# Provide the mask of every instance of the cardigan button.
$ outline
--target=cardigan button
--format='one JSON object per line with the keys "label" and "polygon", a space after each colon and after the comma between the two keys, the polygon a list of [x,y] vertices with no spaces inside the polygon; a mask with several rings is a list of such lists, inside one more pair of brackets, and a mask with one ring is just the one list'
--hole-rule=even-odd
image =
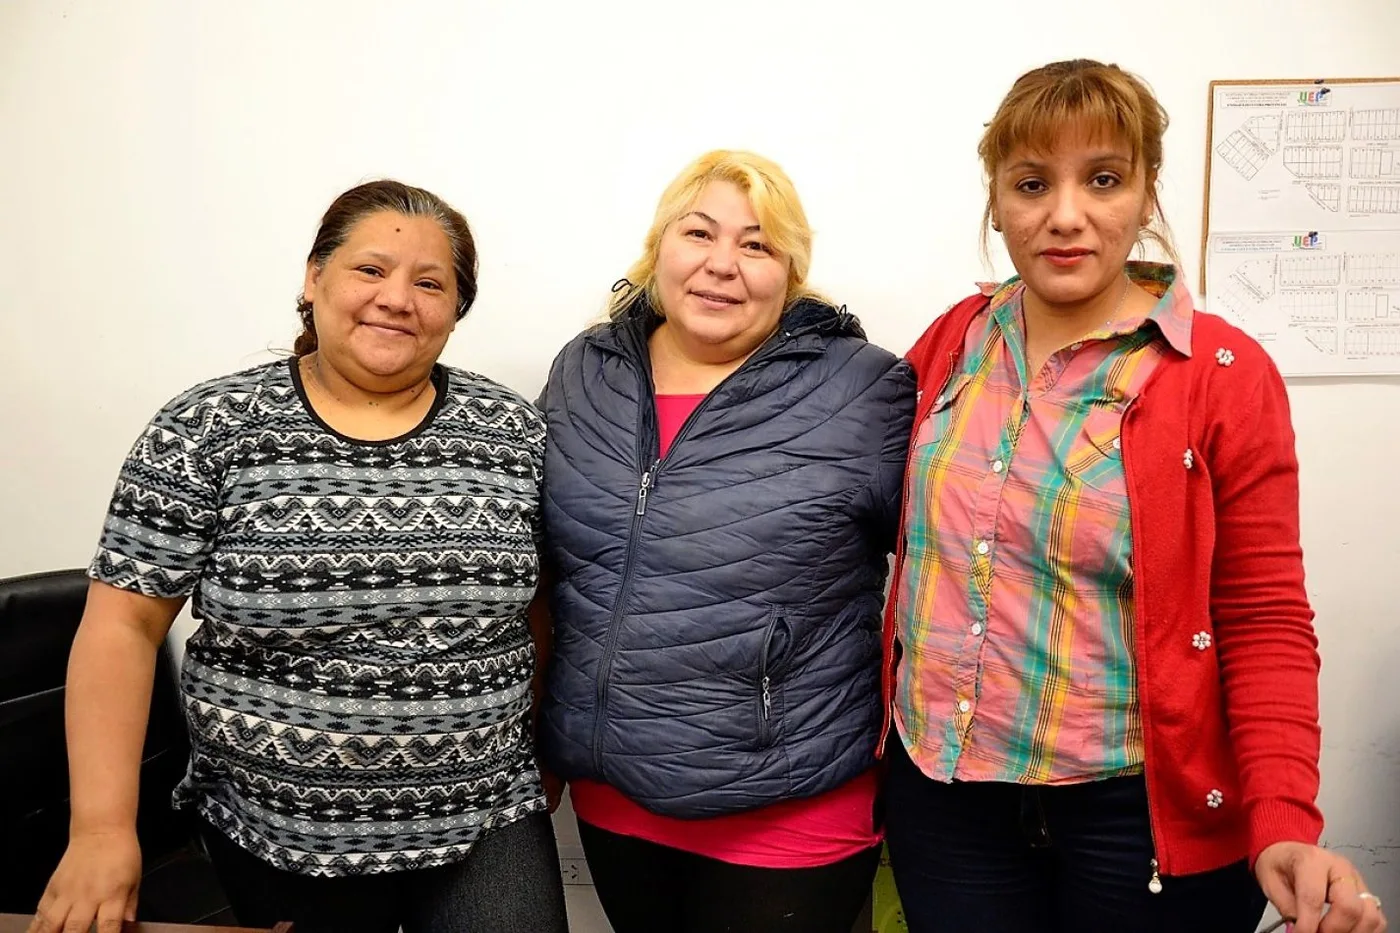
{"label": "cardigan button", "polygon": [[1206,801],[1207,806],[1213,809],[1221,808],[1223,802],[1223,795],[1219,789],[1213,789],[1207,794]]}
{"label": "cardigan button", "polygon": [[1183,461],[1185,468],[1189,470],[1193,468],[1194,464],[1194,452],[1189,448],[1184,452]]}
{"label": "cardigan button", "polygon": [[1235,356],[1231,350],[1222,347],[1216,351],[1215,358],[1218,364],[1225,367],[1229,367],[1235,361]]}
{"label": "cardigan button", "polygon": [[1213,640],[1211,634],[1207,631],[1200,631],[1192,636],[1192,645],[1199,651],[1204,651],[1211,647]]}

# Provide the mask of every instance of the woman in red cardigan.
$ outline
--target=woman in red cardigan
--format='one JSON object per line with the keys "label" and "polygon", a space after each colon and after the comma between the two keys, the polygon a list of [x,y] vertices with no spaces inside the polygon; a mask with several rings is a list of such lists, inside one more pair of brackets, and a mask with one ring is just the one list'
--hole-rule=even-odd
{"label": "woman in red cardigan", "polygon": [[1074,60],[1045,66],[1019,78],[987,128],[979,148],[990,189],[985,220],[1003,239],[1019,276],[963,301],[937,320],[908,355],[918,374],[919,402],[908,464],[901,543],[885,628],[887,708],[896,734],[889,742],[888,841],[897,883],[913,933],[1032,931],[1255,930],[1268,899],[1304,933],[1384,930],[1380,903],[1346,859],[1319,847],[1317,653],[1299,546],[1297,468],[1285,386],[1258,344],[1217,317],[1198,313],[1177,268],[1127,259],[1142,238],[1166,241],[1156,189],[1167,117],[1144,83],[1114,66]]}

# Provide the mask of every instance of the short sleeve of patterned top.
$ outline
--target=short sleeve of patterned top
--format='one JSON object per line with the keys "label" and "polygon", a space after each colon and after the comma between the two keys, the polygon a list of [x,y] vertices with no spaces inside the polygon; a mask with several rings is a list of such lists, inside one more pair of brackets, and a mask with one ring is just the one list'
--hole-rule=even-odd
{"label": "short sleeve of patterned top", "polygon": [[474,373],[436,366],[434,408],[412,433],[385,442],[361,442],[339,435],[313,415],[293,361],[281,361],[204,383],[165,405],[138,439],[121,470],[90,575],[98,581],[159,598],[191,595],[200,624],[187,646],[180,681],[193,747],[190,769],[175,795],[249,851],[281,869],[318,876],[358,875],[442,865],[463,858],[480,834],[545,807],[527,728],[534,654],[525,613],[538,578],[537,541],[544,424],[532,406],[513,392]]}

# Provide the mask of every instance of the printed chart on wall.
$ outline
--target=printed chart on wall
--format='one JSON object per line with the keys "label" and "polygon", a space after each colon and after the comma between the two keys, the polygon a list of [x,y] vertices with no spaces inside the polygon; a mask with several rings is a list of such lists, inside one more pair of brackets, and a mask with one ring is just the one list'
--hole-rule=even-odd
{"label": "printed chart on wall", "polygon": [[1260,341],[1286,377],[1400,374],[1400,79],[1311,82],[1212,82],[1202,271],[1207,310],[1227,318]]}

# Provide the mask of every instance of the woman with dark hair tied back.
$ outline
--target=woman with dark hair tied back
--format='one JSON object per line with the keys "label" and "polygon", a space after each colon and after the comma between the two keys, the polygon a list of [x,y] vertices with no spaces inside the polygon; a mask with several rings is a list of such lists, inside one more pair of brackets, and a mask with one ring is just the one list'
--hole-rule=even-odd
{"label": "woman with dark hair tied back", "polygon": [[43,895],[31,933],[86,930],[114,933],[135,916],[142,863],[135,830],[139,760],[157,650],[188,597],[199,625],[187,644],[180,681],[193,752],[174,804],[192,812],[240,924],[265,927],[291,920],[299,933],[534,933],[566,930],[556,847],[533,747],[532,716],[537,650],[547,648],[536,596],[544,425],[532,406],[515,393],[479,375],[439,364],[439,354],[476,297],[477,255],[466,219],[429,191],[381,180],[342,193],[325,214],[308,258],[295,356],[196,385],[162,408],[137,440],[121,470],[94,561],[86,610],[73,646],[67,687],[72,819],[69,847]]}

